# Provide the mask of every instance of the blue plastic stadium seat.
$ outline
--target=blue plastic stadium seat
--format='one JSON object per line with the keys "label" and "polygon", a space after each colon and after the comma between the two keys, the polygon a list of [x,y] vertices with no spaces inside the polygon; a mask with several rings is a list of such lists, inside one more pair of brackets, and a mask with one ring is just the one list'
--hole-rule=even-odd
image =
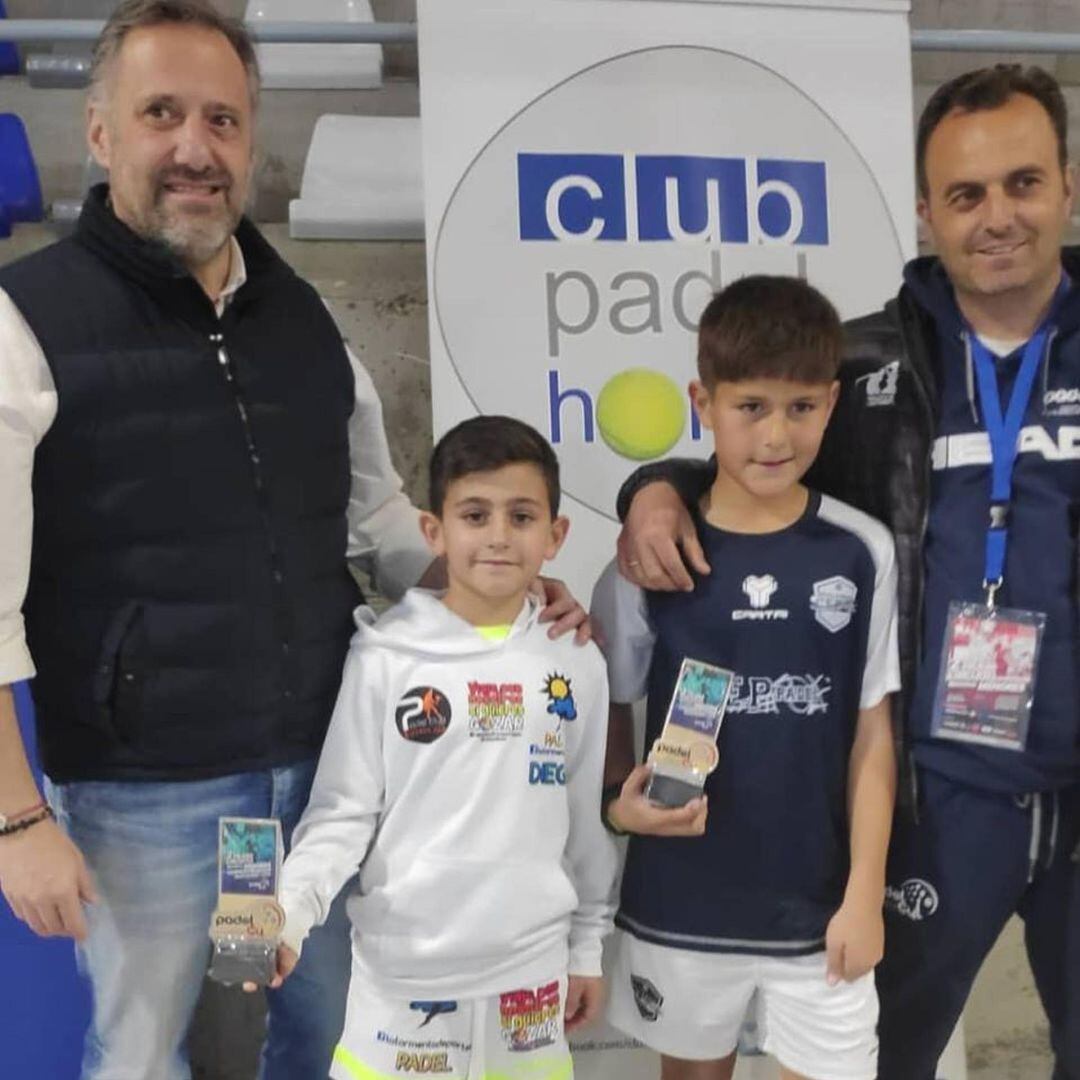
{"label": "blue plastic stadium seat", "polygon": [[[16,47],[13,43],[0,40],[0,76],[20,74],[20,65],[18,53]],[[0,0],[0,20],[6,18],[4,0]]]}
{"label": "blue plastic stadium seat", "polygon": [[0,113],[0,236],[9,236],[11,223],[40,221],[45,216],[38,173],[30,147],[25,128],[19,117],[13,114]]}

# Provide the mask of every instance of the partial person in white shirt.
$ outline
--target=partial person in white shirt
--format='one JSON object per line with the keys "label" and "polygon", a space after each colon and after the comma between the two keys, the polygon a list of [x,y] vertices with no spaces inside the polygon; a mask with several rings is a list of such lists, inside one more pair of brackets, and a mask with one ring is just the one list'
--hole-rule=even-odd
{"label": "partial person in white shirt", "polygon": [[601,944],[611,927],[616,854],[599,814],[607,730],[607,674],[598,648],[548,639],[529,589],[544,560],[555,557],[569,525],[559,514],[558,462],[550,446],[530,426],[508,417],[484,416],[460,423],[438,442],[430,464],[430,503],[422,527],[434,554],[446,557],[448,588],[440,593],[416,588],[375,623],[362,608],[310,798],[282,872],[280,895],[286,918],[275,983],[291,977],[306,937],[326,918],[343,884],[362,865],[359,884],[347,903],[353,927],[353,974],[346,1020],[330,1073],[335,1080],[363,1080],[422,1070],[460,1079],[492,1075],[514,1080],[559,1080],[572,1074],[566,1035],[598,1016],[602,999]]}
{"label": "partial person in white shirt", "polygon": [[[209,918],[216,899],[216,833],[218,816],[279,817],[287,840],[304,805],[337,691],[358,595],[345,557],[371,556],[380,587],[393,596],[416,581],[431,561],[389,455],[378,398],[316,293],[290,270],[242,213],[250,187],[258,74],[253,46],[241,24],[221,17],[206,0],[124,0],[97,41],[87,113],[87,142],[110,179],[90,192],[74,236],[0,269],[0,886],[15,914],[41,935],[75,937],[95,998],[82,1076],[189,1080],[185,1038],[207,964]],[[342,1013],[349,964],[342,915],[310,942],[297,977],[271,1000],[263,1079],[325,1076]],[[35,784],[14,712],[10,684],[33,677],[38,745],[48,782],[44,798]],[[547,586],[556,631],[581,624],[585,614],[557,585]]]}

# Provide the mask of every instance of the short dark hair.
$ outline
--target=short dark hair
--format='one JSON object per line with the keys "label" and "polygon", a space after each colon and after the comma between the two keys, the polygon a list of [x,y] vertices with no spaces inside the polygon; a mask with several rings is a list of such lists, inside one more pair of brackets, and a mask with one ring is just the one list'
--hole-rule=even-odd
{"label": "short dark hair", "polygon": [[1049,117],[1057,139],[1059,163],[1064,171],[1068,161],[1067,140],[1068,119],[1066,103],[1059,84],[1053,76],[1038,66],[1023,67],[1019,64],[1000,63],[962,74],[940,86],[929,99],[919,119],[916,137],[916,164],[919,193],[925,199],[929,193],[925,164],[927,146],[932,133],[945,117],[953,111],[972,112],[1000,108],[1016,95],[1021,94],[1031,97],[1043,106]]}
{"label": "short dark hair", "polygon": [[699,320],[697,365],[700,379],[709,390],[718,382],[736,382],[757,378],[777,378],[806,383],[832,382],[839,371],[843,332],[836,309],[817,289],[797,277],[754,275],[739,279],[715,294]]}
{"label": "short dark hair", "polygon": [[260,83],[259,65],[254,43],[242,21],[221,14],[209,0],[123,0],[113,11],[93,47],[91,58],[90,85],[92,97],[100,95],[105,75],[118,54],[128,34],[137,29],[170,24],[193,25],[221,33],[235,50],[247,73],[252,107],[258,102]]}
{"label": "short dark hair", "polygon": [[508,465],[524,463],[535,465],[543,475],[552,518],[558,513],[560,498],[559,464],[556,455],[547,441],[532,427],[517,419],[499,415],[483,415],[464,421],[447,432],[435,446],[429,464],[429,494],[431,511],[438,516],[442,513],[448,487],[454,481],[475,473],[491,472]]}

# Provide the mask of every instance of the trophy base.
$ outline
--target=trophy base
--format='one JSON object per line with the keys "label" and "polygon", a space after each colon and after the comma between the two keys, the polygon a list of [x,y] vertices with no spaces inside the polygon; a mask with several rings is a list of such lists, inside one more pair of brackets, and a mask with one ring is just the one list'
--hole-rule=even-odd
{"label": "trophy base", "polygon": [[697,784],[654,770],[645,790],[646,797],[655,804],[670,808],[680,808],[692,799],[700,797],[702,793],[702,787]]}
{"label": "trophy base", "polygon": [[268,986],[276,974],[276,941],[247,941],[224,938],[215,942],[208,975],[212,980],[227,985],[235,985],[247,982]]}

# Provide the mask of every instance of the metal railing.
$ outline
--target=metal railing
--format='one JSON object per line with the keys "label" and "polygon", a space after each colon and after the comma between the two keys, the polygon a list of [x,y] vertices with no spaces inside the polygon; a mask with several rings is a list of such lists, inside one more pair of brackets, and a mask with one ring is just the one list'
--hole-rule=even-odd
{"label": "metal railing", "polygon": [[982,30],[940,30],[912,29],[911,34],[911,46],[913,51],[936,51],[1004,53],[1080,53],[1080,33]]}
{"label": "metal railing", "polygon": [[[1034,32],[1003,30],[937,30],[915,29],[910,33],[913,51],[941,51],[1007,53],[1080,53],[1080,33]],[[345,22],[267,22],[248,23],[248,29],[256,41],[267,43],[316,43],[407,44],[416,42],[417,31],[415,23]],[[100,20],[40,19],[13,19],[0,22],[0,40],[18,43],[89,43],[96,39],[105,23]]]}
{"label": "metal railing", "polygon": [[[415,23],[345,22],[340,23],[267,21],[247,24],[247,29],[256,41],[264,43],[367,43],[382,44],[415,43],[417,34]],[[91,43],[98,37],[104,25],[104,20],[34,19],[13,19],[0,21],[0,41],[19,43]]]}

